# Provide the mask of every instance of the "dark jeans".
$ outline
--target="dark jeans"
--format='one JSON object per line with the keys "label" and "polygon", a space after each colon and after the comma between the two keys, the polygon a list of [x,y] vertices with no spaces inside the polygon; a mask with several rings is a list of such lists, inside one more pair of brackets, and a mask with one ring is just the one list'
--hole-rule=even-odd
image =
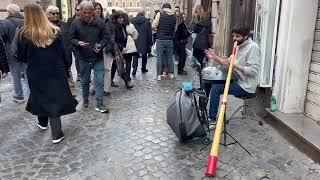
{"label": "dark jeans", "polygon": [[[147,70],[146,68],[147,64],[148,54],[146,53],[142,54],[141,53],[142,60],[141,71],[143,71]],[[133,71],[136,72],[138,67],[138,55],[134,55],[136,56],[133,56],[133,64],[132,62]]]}
{"label": "dark jeans", "polygon": [[[223,94],[225,86],[225,83],[222,84],[213,84],[211,89],[210,98],[210,99],[209,118],[214,121],[216,120],[216,118],[220,102],[220,95]],[[229,93],[229,95],[240,96],[246,96],[251,94],[247,92],[243,89],[236,83],[234,82],[230,84]]]}
{"label": "dark jeans", "polygon": [[128,53],[130,54],[123,54],[123,56],[126,62],[125,68],[125,72],[124,77],[125,78],[128,80],[130,79],[131,67],[132,59],[134,55],[133,53]]}
{"label": "dark jeans", "polygon": [[117,61],[113,60],[111,70],[111,80],[112,82],[115,76],[115,72],[116,74],[117,68],[116,62]]}
{"label": "dark jeans", "polygon": [[53,118],[49,117],[51,118],[40,116],[38,116],[38,120],[40,125],[44,127],[47,127],[48,126],[48,122],[50,119],[50,123],[52,135],[53,139],[57,139],[61,137],[62,136],[63,136],[62,126],[61,123],[61,118],[59,117]]}
{"label": "dark jeans", "polygon": [[174,68],[173,51],[173,41],[171,40],[157,40],[157,44],[156,48],[157,54],[157,75],[161,75],[162,73],[163,57],[165,49],[167,53],[168,62],[169,72],[170,74],[174,74]]}
{"label": "dark jeans", "polygon": [[175,51],[178,59],[177,59],[179,63],[178,64],[178,72],[182,72],[184,70],[186,59],[186,44],[182,43],[176,43]]}
{"label": "dark jeans", "polygon": [[103,103],[104,83],[104,64],[103,60],[100,61],[91,63],[82,61],[80,61],[81,77],[82,91],[82,95],[84,99],[88,99],[89,95],[90,87],[90,82],[91,72],[93,69],[94,75],[95,86],[96,92],[96,97],[97,105],[102,105]]}

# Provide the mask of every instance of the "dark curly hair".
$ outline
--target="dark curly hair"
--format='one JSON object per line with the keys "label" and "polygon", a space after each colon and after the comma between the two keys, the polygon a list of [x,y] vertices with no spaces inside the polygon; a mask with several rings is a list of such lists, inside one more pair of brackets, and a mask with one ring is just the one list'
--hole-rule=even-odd
{"label": "dark curly hair", "polygon": [[117,11],[114,13],[113,24],[118,24],[118,18],[122,17],[123,19],[124,17],[124,22],[123,26],[126,27],[130,22],[129,17],[125,12],[121,11]]}
{"label": "dark curly hair", "polygon": [[244,24],[238,24],[236,25],[232,28],[231,34],[232,33],[234,33],[239,34],[243,36],[249,36],[250,34],[250,27]]}

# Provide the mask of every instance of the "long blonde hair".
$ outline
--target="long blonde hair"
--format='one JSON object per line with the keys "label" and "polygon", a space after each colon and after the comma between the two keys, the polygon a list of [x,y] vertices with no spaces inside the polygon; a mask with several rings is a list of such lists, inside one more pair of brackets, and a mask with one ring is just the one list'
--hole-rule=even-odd
{"label": "long blonde hair", "polygon": [[47,47],[52,44],[52,43],[56,37],[59,31],[59,28],[51,23],[48,19],[45,13],[38,4],[29,4],[25,6],[24,11],[25,16],[24,27],[23,26],[22,31],[21,35],[22,35],[33,42],[35,46],[44,48]]}

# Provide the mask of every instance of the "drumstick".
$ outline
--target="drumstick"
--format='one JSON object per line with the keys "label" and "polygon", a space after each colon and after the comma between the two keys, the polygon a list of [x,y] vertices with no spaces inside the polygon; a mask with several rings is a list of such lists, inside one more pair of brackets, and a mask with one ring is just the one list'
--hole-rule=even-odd
{"label": "drumstick", "polygon": [[215,176],[218,159],[217,158],[219,147],[220,140],[222,129],[227,102],[227,98],[229,90],[232,73],[235,61],[236,60],[237,42],[234,42],[234,44],[232,52],[232,56],[229,68],[226,82],[223,95],[223,99],[222,100],[218,118],[214,135],[213,142],[209,158],[207,164],[207,168],[205,174],[207,176]]}

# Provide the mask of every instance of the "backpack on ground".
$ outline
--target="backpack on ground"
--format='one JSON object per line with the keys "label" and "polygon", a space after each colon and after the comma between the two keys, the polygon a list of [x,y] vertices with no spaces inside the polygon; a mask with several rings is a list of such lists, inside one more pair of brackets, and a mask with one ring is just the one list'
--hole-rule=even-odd
{"label": "backpack on ground", "polygon": [[197,137],[204,137],[207,135],[206,131],[204,127],[199,120],[198,115],[197,109],[194,96],[196,96],[191,92],[186,92],[182,89],[178,89],[175,94],[170,103],[167,109],[167,122],[170,127],[176,135],[179,138],[180,142],[184,142],[188,140],[190,140]]}

